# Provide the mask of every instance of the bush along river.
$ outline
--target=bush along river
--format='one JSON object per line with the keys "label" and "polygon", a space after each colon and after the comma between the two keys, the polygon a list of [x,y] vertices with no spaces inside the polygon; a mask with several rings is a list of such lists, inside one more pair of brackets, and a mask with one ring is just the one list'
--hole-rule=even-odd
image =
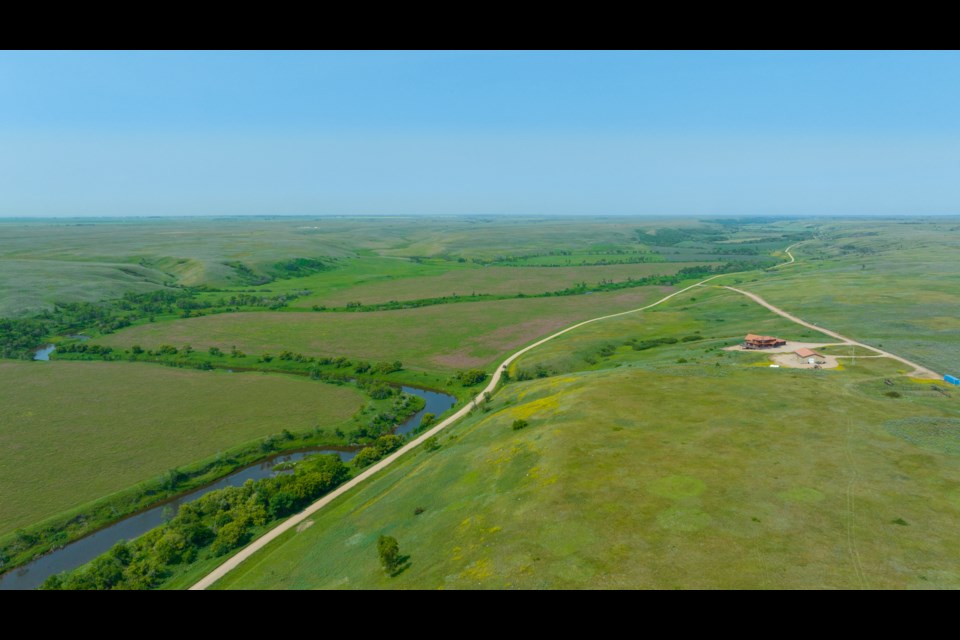
{"label": "bush along river", "polygon": [[[118,541],[133,539],[162,524],[175,514],[180,505],[195,500],[207,493],[232,486],[242,486],[248,479],[256,480],[284,473],[292,473],[292,470],[273,470],[278,465],[285,462],[294,462],[318,453],[337,453],[344,462],[356,456],[357,450],[337,450],[319,447],[300,451],[281,453],[236,471],[213,483],[180,496],[128,517],[10,571],[0,577],[0,590],[24,590],[37,588],[50,576],[79,567],[106,552]],[[405,436],[418,428],[424,413],[439,415],[456,405],[456,398],[447,394],[403,385],[401,391],[424,399],[425,407],[395,428],[394,433]],[[44,355],[49,356],[52,348]]]}

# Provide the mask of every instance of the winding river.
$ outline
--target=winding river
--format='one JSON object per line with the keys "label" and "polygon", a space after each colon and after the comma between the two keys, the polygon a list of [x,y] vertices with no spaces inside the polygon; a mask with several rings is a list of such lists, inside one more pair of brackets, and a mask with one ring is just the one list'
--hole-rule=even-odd
{"label": "winding river", "polygon": [[[0,590],[24,590],[37,588],[47,577],[81,566],[109,550],[116,542],[135,538],[160,525],[175,514],[180,505],[196,499],[209,492],[232,486],[240,486],[249,479],[257,480],[292,471],[273,471],[276,465],[283,462],[296,461],[317,453],[337,453],[344,462],[356,456],[357,450],[338,450],[317,447],[300,451],[277,454],[252,465],[239,469],[215,482],[122,519],[108,526],[0,576]],[[428,412],[438,416],[454,406],[457,400],[450,395],[434,391],[402,385],[402,391],[423,398],[425,407],[395,428],[394,433],[405,436],[417,428],[423,415]],[[36,360],[48,360],[54,345],[48,345],[35,354]]]}

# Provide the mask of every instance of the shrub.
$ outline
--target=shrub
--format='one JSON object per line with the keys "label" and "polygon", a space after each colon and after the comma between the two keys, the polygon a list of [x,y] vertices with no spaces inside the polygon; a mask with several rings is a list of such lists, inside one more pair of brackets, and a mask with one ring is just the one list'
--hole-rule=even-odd
{"label": "shrub", "polygon": [[528,421],[521,419],[515,419],[512,424],[512,430],[517,431],[525,428],[529,425]]}
{"label": "shrub", "polygon": [[378,554],[381,564],[386,572],[392,574],[398,569],[400,562],[399,546],[397,540],[391,536],[386,536],[382,535],[378,538],[377,547]]}

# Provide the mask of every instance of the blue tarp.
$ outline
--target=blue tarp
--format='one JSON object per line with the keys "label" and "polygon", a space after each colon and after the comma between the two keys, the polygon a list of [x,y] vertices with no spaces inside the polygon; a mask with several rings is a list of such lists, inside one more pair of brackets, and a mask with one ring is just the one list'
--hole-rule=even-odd
{"label": "blue tarp", "polygon": [[945,375],[944,377],[944,381],[956,385],[960,385],[960,378],[950,375]]}

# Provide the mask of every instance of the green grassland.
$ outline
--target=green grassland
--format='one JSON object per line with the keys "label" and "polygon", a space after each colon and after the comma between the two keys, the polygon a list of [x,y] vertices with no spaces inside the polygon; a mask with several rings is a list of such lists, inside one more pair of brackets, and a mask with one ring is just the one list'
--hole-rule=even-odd
{"label": "green grassland", "polygon": [[[437,275],[487,263],[570,265],[571,256],[589,264],[615,263],[640,253],[652,261],[717,262],[727,257],[764,261],[764,256],[722,255],[728,241],[768,238],[770,247],[785,245],[787,236],[804,231],[795,220],[771,221],[734,226],[688,219],[616,218],[519,218],[459,217],[413,218],[395,217],[373,218],[260,217],[256,218],[179,218],[76,220],[1,220],[0,228],[0,317],[23,316],[59,302],[93,301],[164,286],[201,286],[225,289],[311,290],[318,301],[331,294],[340,295],[352,286],[377,279]],[[273,280],[284,274],[280,264],[296,258],[321,259],[334,270],[291,280]],[[664,229],[688,229],[689,239],[661,248],[648,241]],[[506,287],[513,293],[524,290],[531,274],[514,273],[522,284]],[[470,289],[488,283],[483,275],[471,275]],[[554,290],[571,284],[563,282],[542,290]],[[545,284],[560,275],[545,275]],[[763,255],[768,245],[756,245]],[[543,257],[563,253],[554,260]]]}
{"label": "green grassland", "polygon": [[344,356],[375,360],[401,360],[405,367],[440,373],[475,367],[489,368],[506,355],[537,338],[578,321],[604,314],[637,308],[662,296],[670,289],[662,287],[642,287],[615,292],[548,298],[516,299],[441,305],[405,310],[359,313],[297,313],[269,312],[222,314],[135,326],[101,338],[98,342],[109,346],[128,348],[136,343],[145,348],[154,348],[162,344],[178,346],[189,344],[200,351],[214,345],[226,350],[234,346],[247,353],[274,353],[286,349],[310,355]]}
{"label": "green grassland", "polygon": [[[510,368],[511,381],[485,406],[443,435],[439,451],[417,453],[317,515],[313,527],[281,539],[225,581],[236,587],[960,587],[959,540],[952,531],[960,504],[959,391],[948,386],[909,380],[903,364],[884,358],[844,358],[834,371],[771,370],[767,354],[722,351],[751,331],[816,343],[835,340],[790,322],[718,284],[737,284],[810,321],[949,373],[960,367],[960,273],[954,265],[960,242],[960,219],[730,220],[595,218],[473,218],[301,218],[0,221],[0,317],[28,316],[58,301],[98,301],[166,287],[209,304],[130,315],[131,327],[101,325],[104,334],[61,323],[55,334],[85,330],[91,342],[121,349],[192,345],[191,365],[261,367],[259,355],[273,353],[275,368],[306,366],[276,357],[283,352],[405,364],[385,379],[442,388],[457,370],[491,367],[516,349],[578,321],[645,306],[679,287],[648,286],[578,295],[464,301],[388,311],[310,311],[450,296],[531,296],[573,287],[674,273],[690,263],[746,262],[757,270],[718,278],[651,310],[586,325],[525,355]],[[365,398],[355,390],[288,376],[191,371],[134,362],[0,363],[0,536],[22,527],[277,431],[341,425],[349,431]],[[394,579],[377,568],[375,542],[380,532],[396,536],[412,564]],[[240,292],[266,297],[267,302],[215,302]],[[233,360],[207,353],[212,346],[247,352]],[[773,267],[793,243],[797,263]],[[529,428],[513,431],[515,419],[529,420]],[[450,382],[461,400],[469,390]],[[823,351],[848,356],[846,347]]]}
{"label": "green grassland", "polygon": [[[541,362],[565,371],[559,375],[506,385],[487,406],[442,435],[438,451],[420,450],[312,517],[313,526],[281,537],[217,585],[233,588],[960,588],[960,539],[954,526],[960,511],[960,446],[952,425],[960,424],[960,395],[937,384],[896,377],[902,365],[888,359],[867,359],[834,372],[766,368],[764,354],[718,352],[749,326],[796,339],[810,336],[727,290],[695,290],[653,312],[591,324],[529,354],[518,368]],[[640,350],[617,348],[600,369],[580,355],[611,339],[682,337],[698,330],[705,340],[664,344]],[[380,534],[395,536],[410,564],[394,578],[386,575],[377,562],[376,541]],[[530,423],[518,432],[510,426],[519,419]]]}
{"label": "green grassland", "polygon": [[161,288],[171,278],[165,273],[135,264],[120,264],[108,262],[87,262],[79,261],[67,263],[56,260],[28,259],[2,259],[0,263],[0,317],[12,317],[28,315],[45,310],[55,301],[95,302],[107,298],[118,298],[128,292],[141,293]]}
{"label": "green grassland", "polygon": [[[760,353],[724,352],[721,348],[740,343],[748,332],[775,335],[790,340],[813,341],[834,341],[822,334],[798,325],[770,312],[737,293],[711,286],[704,286],[688,292],[677,302],[670,302],[640,313],[589,324],[549,342],[526,354],[513,363],[510,371],[515,377],[519,371],[534,371],[539,367],[553,373],[603,369],[619,366],[635,366],[652,367],[675,364],[682,358],[684,367],[712,367],[734,363],[770,363],[767,355]],[[663,338],[673,339],[677,343],[648,346],[644,344]]]}
{"label": "green grassland", "polygon": [[[392,271],[366,281],[347,286],[341,285],[339,289],[322,295],[312,295],[297,299],[290,307],[297,308],[309,308],[315,305],[343,307],[352,302],[370,304],[440,297],[489,294],[496,295],[532,295],[572,288],[583,282],[591,286],[604,282],[622,282],[647,276],[674,274],[682,268],[704,264],[692,262],[630,264],[577,267],[543,267],[523,268],[492,266],[476,267],[434,267],[434,271],[444,269],[443,273],[437,275],[426,273],[427,265],[420,265],[420,274],[404,277]],[[329,272],[309,278],[314,282],[324,276],[331,280],[337,274]],[[303,284],[312,290],[306,278]]]}
{"label": "green grassland", "polygon": [[324,384],[290,376],[190,371],[132,363],[78,362],[27,363],[0,361],[0,509],[0,535],[159,475],[172,468],[197,461],[240,444],[288,429],[294,431],[334,426],[348,421],[364,402],[364,396],[355,389]]}
{"label": "green grassland", "polygon": [[817,323],[871,345],[880,346],[943,373],[957,373],[960,369],[960,277],[957,261],[960,250],[960,219],[903,220],[842,221],[824,224],[816,239],[802,243],[793,252],[799,262],[751,277],[740,286],[762,296],[770,302],[808,321]]}

